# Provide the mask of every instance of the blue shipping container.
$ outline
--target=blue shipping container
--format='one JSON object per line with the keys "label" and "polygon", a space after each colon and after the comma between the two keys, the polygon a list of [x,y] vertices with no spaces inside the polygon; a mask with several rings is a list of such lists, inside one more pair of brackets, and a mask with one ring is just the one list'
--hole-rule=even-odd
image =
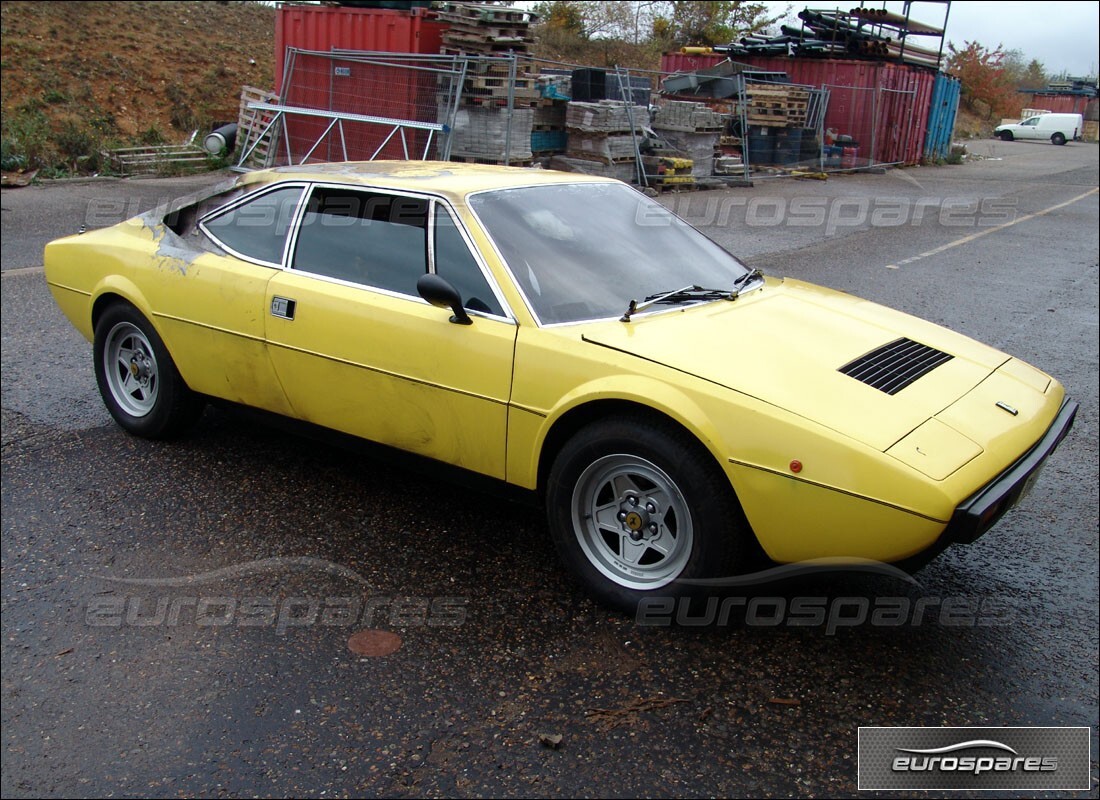
{"label": "blue shipping container", "polygon": [[960,81],[941,72],[936,75],[929,112],[924,154],[925,158],[932,161],[944,159],[949,155],[960,96]]}

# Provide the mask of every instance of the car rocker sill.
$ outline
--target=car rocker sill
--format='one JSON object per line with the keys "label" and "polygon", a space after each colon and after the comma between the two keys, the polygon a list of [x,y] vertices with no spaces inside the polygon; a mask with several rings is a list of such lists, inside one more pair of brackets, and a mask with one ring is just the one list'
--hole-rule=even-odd
{"label": "car rocker sill", "polygon": [[947,543],[970,544],[985,533],[1012,507],[1021,499],[1046,460],[1054,451],[1068,433],[1074,422],[1079,406],[1077,402],[1066,398],[1051,425],[1035,445],[1002,473],[959,505],[941,538]]}

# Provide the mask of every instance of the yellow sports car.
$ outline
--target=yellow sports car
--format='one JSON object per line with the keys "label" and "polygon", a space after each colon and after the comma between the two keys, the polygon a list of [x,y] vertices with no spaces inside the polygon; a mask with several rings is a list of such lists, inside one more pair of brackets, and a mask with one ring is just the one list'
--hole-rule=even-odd
{"label": "yellow sports car", "polygon": [[445,163],[371,162],[292,167],[249,173],[213,191],[108,228],[56,240],[45,247],[46,279],[60,308],[93,346],[101,397],[120,426],[143,437],[168,437],[186,430],[209,397],[255,407],[446,462],[537,494],[546,506],[551,534],[564,561],[599,599],[627,609],[649,595],[678,595],[690,584],[734,574],[760,552],[776,563],[831,558],[917,563],[953,542],[973,542],[1018,500],[1072,424],[1077,408],[1055,379],[1018,360],[946,329],[848,295],[800,282],[761,276],[645,195],[618,181],[555,172]]}

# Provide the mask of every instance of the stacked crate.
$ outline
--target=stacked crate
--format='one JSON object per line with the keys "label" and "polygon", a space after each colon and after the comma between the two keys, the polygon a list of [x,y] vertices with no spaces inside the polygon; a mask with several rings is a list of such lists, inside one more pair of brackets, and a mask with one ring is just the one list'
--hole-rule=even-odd
{"label": "stacked crate", "polygon": [[629,107],[622,102],[605,100],[597,102],[571,102],[567,104],[566,123],[568,134],[567,153],[576,158],[598,161],[608,164],[633,162],[636,158],[635,139],[649,123],[648,109],[644,106]]}
{"label": "stacked crate", "polygon": [[[530,33],[531,13],[523,10],[472,3],[446,3],[438,13],[439,18],[450,26],[443,34],[442,53],[453,55],[482,56],[486,58],[470,60],[463,90],[463,103],[492,107],[507,106],[510,94],[516,107],[527,107],[538,101],[539,95],[530,48],[533,40]],[[512,82],[512,69],[507,57],[515,58],[515,78]]]}
{"label": "stacked crate", "polygon": [[703,103],[679,101],[668,101],[659,108],[653,120],[653,127],[657,129],[696,133],[721,133],[725,126],[725,117]]}
{"label": "stacked crate", "polygon": [[459,162],[529,166],[532,159],[531,143],[534,108],[505,109],[464,106],[457,110],[451,132],[451,159]]}
{"label": "stacked crate", "polygon": [[451,159],[458,161],[488,163],[531,164],[533,105],[537,104],[539,94],[529,49],[532,40],[529,29],[532,15],[522,10],[475,3],[447,3],[438,12],[439,19],[450,26],[443,34],[442,54],[468,56],[465,80],[461,90],[460,103],[451,132]]}
{"label": "stacked crate", "polygon": [[660,107],[655,116],[652,127],[672,146],[694,162],[690,173],[695,177],[705,177],[713,174],[714,159],[719,139],[726,127],[726,116],[699,102],[669,101]]}
{"label": "stacked crate", "polygon": [[809,93],[805,88],[780,84],[760,83],[748,82],[745,90],[747,125],[752,126],[786,127],[799,128],[804,127],[806,121]]}
{"label": "stacked crate", "polygon": [[532,109],[533,115],[531,138],[531,150],[536,157],[556,154],[565,152],[567,141],[566,120],[567,102],[548,98],[542,100]]}

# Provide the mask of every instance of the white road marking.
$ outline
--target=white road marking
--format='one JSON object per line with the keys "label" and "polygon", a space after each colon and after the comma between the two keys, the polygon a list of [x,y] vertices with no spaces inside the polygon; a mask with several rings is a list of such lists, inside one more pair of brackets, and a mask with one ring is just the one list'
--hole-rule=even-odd
{"label": "white road marking", "polygon": [[32,274],[38,274],[44,272],[44,266],[39,266],[37,267],[32,267],[13,269],[0,271],[0,277],[4,278]]}
{"label": "white road marking", "polygon": [[1100,188],[1093,188],[1079,196],[1037,212],[1023,216],[1006,223],[980,231],[946,244],[892,264],[886,265],[885,269],[896,269],[922,259],[968,243],[990,234],[1068,206],[1098,192]]}

